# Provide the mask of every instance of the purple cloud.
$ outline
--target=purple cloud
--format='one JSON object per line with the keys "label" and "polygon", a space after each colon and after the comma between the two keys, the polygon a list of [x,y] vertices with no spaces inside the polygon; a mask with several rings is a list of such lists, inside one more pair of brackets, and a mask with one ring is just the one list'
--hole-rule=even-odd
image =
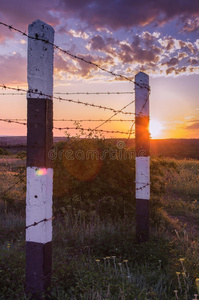
{"label": "purple cloud", "polygon": [[40,19],[54,26],[58,24],[60,22],[58,17],[54,16],[51,12],[60,9],[58,3],[59,5],[58,1],[54,0],[47,0],[41,1],[37,0],[33,1],[22,0],[18,0],[16,6],[16,1],[12,0],[8,1],[1,1],[1,21],[9,23],[9,25],[14,25],[18,27],[23,30],[28,27],[26,26],[31,23],[37,19]]}
{"label": "purple cloud", "polygon": [[192,124],[185,127],[185,129],[190,130],[198,130],[199,128],[199,122],[197,122],[199,121],[195,122]]}
{"label": "purple cloud", "polygon": [[116,29],[123,27],[127,27],[150,24],[155,21],[156,23],[160,24],[177,17],[183,16],[187,18],[191,16],[196,16],[199,12],[199,4],[198,0],[179,0],[175,1],[171,0],[163,1],[165,0],[153,0],[155,1],[141,0],[136,2],[131,0],[124,0],[120,1],[114,0],[97,0],[93,1],[89,0],[78,0],[74,1],[66,0],[61,0],[60,2],[62,10],[70,16],[75,16],[88,23],[96,28],[107,26]]}
{"label": "purple cloud", "polygon": [[56,25],[60,23],[60,17],[67,19],[68,18],[76,18],[86,22],[88,26],[92,26],[95,28],[109,27],[113,29],[124,28],[129,28],[133,26],[152,24],[154,22],[158,25],[166,22],[176,17],[180,18],[181,21],[184,22],[184,31],[193,31],[199,25],[197,20],[191,23],[190,18],[199,16],[199,0],[175,0],[156,0],[152,1],[144,0],[137,1],[127,0],[94,0],[78,0],[74,1],[68,0],[45,0],[41,1],[37,0],[33,1],[22,0],[18,0],[16,6],[16,1],[12,0],[9,1],[1,1],[1,19],[4,21],[8,21],[12,20],[12,24],[22,27],[39,18],[52,25]]}
{"label": "purple cloud", "polygon": [[179,60],[175,57],[172,58],[168,61],[164,63],[161,64],[163,65],[167,65],[168,67],[175,66],[179,63]]}

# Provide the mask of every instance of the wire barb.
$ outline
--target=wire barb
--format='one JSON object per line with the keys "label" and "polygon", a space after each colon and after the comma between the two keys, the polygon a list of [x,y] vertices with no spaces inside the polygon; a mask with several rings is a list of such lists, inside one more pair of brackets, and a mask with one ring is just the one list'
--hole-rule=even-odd
{"label": "wire barb", "polygon": [[31,227],[35,226],[43,222],[46,222],[50,220],[52,220],[56,217],[53,217],[48,219],[46,218],[45,218],[42,220],[38,222],[34,222],[34,223],[25,227],[25,229],[27,229]]}
{"label": "wire barb", "polygon": [[137,188],[136,187],[136,191],[141,190],[148,186],[150,186],[150,183],[145,184],[144,186]]}

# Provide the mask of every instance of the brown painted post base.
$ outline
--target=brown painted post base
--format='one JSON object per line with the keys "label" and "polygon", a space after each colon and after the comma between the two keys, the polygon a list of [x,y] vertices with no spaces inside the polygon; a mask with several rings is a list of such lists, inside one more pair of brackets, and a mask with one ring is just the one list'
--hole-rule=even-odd
{"label": "brown painted post base", "polygon": [[148,242],[146,241],[148,241],[150,237],[149,222],[149,200],[141,199],[136,199],[136,238],[138,243]]}
{"label": "brown painted post base", "polygon": [[51,283],[52,258],[52,241],[45,244],[33,242],[26,242],[26,291],[27,295],[31,294],[31,299],[37,300],[44,299],[43,295],[44,296],[48,288],[50,287]]}

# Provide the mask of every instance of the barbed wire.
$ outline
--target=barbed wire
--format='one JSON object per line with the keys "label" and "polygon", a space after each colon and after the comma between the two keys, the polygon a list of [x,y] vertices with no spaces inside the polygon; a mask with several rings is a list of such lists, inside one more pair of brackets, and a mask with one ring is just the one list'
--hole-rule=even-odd
{"label": "barbed wire", "polygon": [[[115,95],[130,94],[134,94],[134,92],[55,92],[52,94],[57,95]],[[26,93],[0,93],[1,96],[13,96],[22,95],[26,95]]]}
{"label": "barbed wire", "polygon": [[[82,130],[91,132],[94,131],[104,133],[117,133],[124,134],[128,134],[130,133],[126,131],[110,130],[103,130],[87,128],[81,128],[77,126],[73,126],[75,127],[54,127],[52,128],[60,131],[65,130]],[[13,121],[9,119],[2,119],[1,117],[0,121],[9,123],[13,123],[21,125],[27,126],[27,123],[17,121]]]}
{"label": "barbed wire", "polygon": [[18,121],[14,121],[10,119],[6,119],[0,118],[0,121],[9,123],[13,123],[27,126],[27,123],[22,122]]}
{"label": "barbed wire", "polygon": [[[36,90],[35,91],[31,90],[25,90],[20,88],[10,87],[3,84],[0,84],[0,87],[3,89],[11,89],[11,90],[27,92],[27,94],[32,95],[30,94],[40,95],[38,96],[43,96],[49,99],[53,99],[52,98],[60,101],[64,101],[72,103],[79,104],[87,106],[89,106],[101,109],[112,111],[116,113],[116,112],[118,113],[119,112],[126,115],[128,114],[129,115],[135,114],[136,113],[128,112],[118,111],[112,108],[95,104],[82,101],[70,99],[67,99],[59,97],[51,96],[43,93]],[[133,104],[136,101],[132,101]]]}
{"label": "barbed wire", "polygon": [[143,186],[135,189],[137,190],[135,191],[140,190],[141,190],[148,186],[150,186],[150,183],[148,183]]}
{"label": "barbed wire", "polygon": [[26,95],[26,93],[0,93],[1,96],[13,96],[18,95],[16,96],[22,95]]}
{"label": "barbed wire", "polygon": [[56,217],[55,216],[50,218],[49,219],[45,218],[42,220],[38,222],[34,222],[34,223],[25,227],[25,229],[27,229],[31,227],[35,226],[43,222],[50,221],[48,220],[52,220]]}
{"label": "barbed wire", "polygon": [[65,50],[58,46],[53,43],[52,43],[47,40],[40,38],[37,36],[34,37],[27,34],[27,33],[20,30],[16,28],[11,25],[5,24],[7,23],[0,22],[0,25],[2,25],[12,30],[21,34],[26,37],[34,40],[38,40],[42,41],[47,44],[51,45],[56,49],[63,53],[68,55],[73,58],[73,59],[82,61],[88,64],[92,65],[105,72],[115,77],[118,77],[122,79],[126,80],[133,83],[141,88],[145,88],[148,90],[150,90],[150,86],[146,85],[143,85],[145,86],[139,84],[132,79],[126,76],[106,69],[98,64],[91,61],[87,60],[83,57],[76,55],[75,55],[71,53],[67,50]]}
{"label": "barbed wire", "polygon": [[129,131],[129,135],[127,141],[128,142],[133,132],[133,128],[135,125],[135,121],[132,122],[134,123],[132,123]]}
{"label": "barbed wire", "polygon": [[133,103],[135,102],[133,101],[132,101],[126,105],[121,109],[117,112],[113,113],[115,114],[113,115],[109,118],[106,120],[101,124],[95,127],[94,130],[98,129],[100,127],[108,122],[114,117],[121,112],[127,107]]}
{"label": "barbed wire", "polygon": [[[106,119],[53,119],[53,122],[101,122],[106,121]],[[128,120],[122,119],[116,119],[114,120],[109,120],[109,122],[131,122],[135,120],[129,119]],[[13,121],[27,121],[27,119],[10,118],[5,118],[5,119]]]}
{"label": "barbed wire", "polygon": [[72,129],[78,130],[82,130],[90,132],[108,133],[113,133],[124,134],[128,135],[129,133],[128,131],[124,131],[110,130],[95,129],[87,128],[71,127],[63,127],[61,128],[57,127],[53,127],[53,128],[61,131],[64,130],[74,130]]}
{"label": "barbed wire", "polygon": [[[55,214],[54,216],[53,216],[50,218],[45,218],[39,221],[33,223],[27,226],[25,226],[25,230],[29,229],[28,228],[37,226],[38,224],[52,220],[56,218]],[[0,197],[6,193],[19,183],[21,180],[21,179],[18,181],[7,189],[7,190],[0,194]],[[150,183],[148,183],[143,186],[139,188],[136,188],[136,191],[141,190],[150,185]]]}
{"label": "barbed wire", "polygon": [[14,187],[20,182],[22,182],[21,177],[20,179],[7,189],[3,192],[1,194],[0,192],[0,197],[1,197]]}
{"label": "barbed wire", "polygon": [[[132,112],[124,112],[123,109],[124,109],[131,104],[132,104],[136,101],[134,100],[132,101],[123,108],[120,110],[116,110],[112,108],[95,104],[77,100],[61,98],[62,97],[57,97],[48,95],[41,92],[30,90],[21,89],[21,88],[10,87],[3,84],[0,84],[0,87],[3,89],[9,89],[14,90],[19,92],[20,91],[26,92],[28,94],[33,94],[46,97],[46,98],[51,99],[53,99],[52,98],[56,100],[69,102],[82,105],[89,106],[101,109],[112,111],[115,113],[110,119],[119,113],[127,115],[136,115],[136,114]],[[140,112],[138,115],[140,115],[145,107],[147,102],[149,99],[149,97],[147,96]]]}
{"label": "barbed wire", "polygon": [[141,109],[140,113],[141,115],[149,99],[149,97],[146,97],[145,101]]}

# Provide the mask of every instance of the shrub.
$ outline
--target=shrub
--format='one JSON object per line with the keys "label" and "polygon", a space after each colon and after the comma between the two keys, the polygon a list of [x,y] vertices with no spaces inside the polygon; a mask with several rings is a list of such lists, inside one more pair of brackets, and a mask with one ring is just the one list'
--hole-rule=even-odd
{"label": "shrub", "polygon": [[81,210],[89,213],[95,209],[101,217],[109,215],[111,217],[120,215],[124,216],[126,213],[130,214],[134,211],[131,202],[134,194],[134,187],[135,175],[134,160],[129,157],[125,157],[126,148],[120,149],[117,146],[100,139],[77,139],[64,143],[59,143],[55,145],[57,155],[54,161],[54,187],[55,205],[57,209],[63,206],[72,211]]}
{"label": "shrub", "polygon": [[[135,168],[134,149],[130,149],[118,143],[114,144],[101,139],[70,139],[67,143],[61,142],[55,145],[52,157],[54,160],[54,198],[55,211],[59,211],[75,214],[78,212],[84,213],[85,217],[94,211],[102,218],[111,217],[112,219],[120,217],[133,217],[135,214]],[[151,190],[154,195],[160,195],[165,192],[166,183],[163,178],[165,168],[175,168],[174,163],[167,162],[162,159],[156,159],[151,161]],[[156,208],[162,205],[156,200],[152,206]]]}
{"label": "shrub", "polygon": [[9,155],[10,153],[7,149],[1,148],[0,149],[0,155]]}

